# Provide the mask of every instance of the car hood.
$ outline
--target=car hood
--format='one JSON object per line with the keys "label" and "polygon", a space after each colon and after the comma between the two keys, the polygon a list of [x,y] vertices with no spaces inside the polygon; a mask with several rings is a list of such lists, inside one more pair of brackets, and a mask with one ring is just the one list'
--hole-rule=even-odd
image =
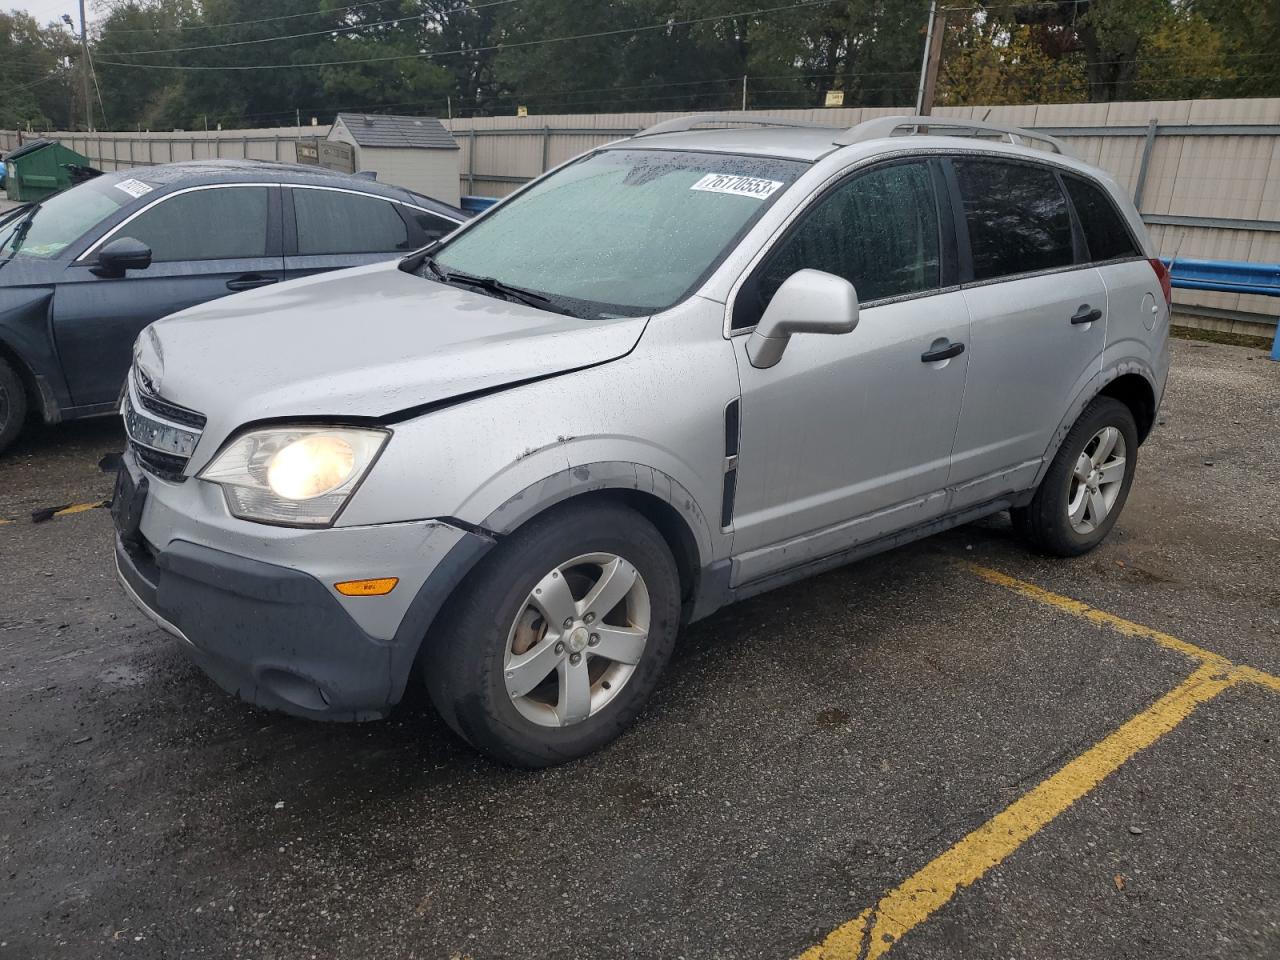
{"label": "car hood", "polygon": [[228,430],[247,422],[280,417],[388,418],[435,402],[606,362],[629,353],[645,328],[646,317],[584,321],[402,273],[393,261],[319,275],[217,300],[173,314],[151,325],[139,339],[138,358],[158,392],[167,400],[207,415],[211,433],[217,420]]}

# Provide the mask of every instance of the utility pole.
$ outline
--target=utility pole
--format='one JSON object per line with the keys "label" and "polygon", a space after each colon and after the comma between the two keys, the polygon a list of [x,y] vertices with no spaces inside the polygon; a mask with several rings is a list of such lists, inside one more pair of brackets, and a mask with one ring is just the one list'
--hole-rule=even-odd
{"label": "utility pole", "polygon": [[932,0],[930,7],[929,21],[916,105],[916,114],[920,116],[931,115],[935,97],[945,29],[945,11],[939,8],[938,0]]}
{"label": "utility pole", "polygon": [[744,112],[747,108],[747,84],[748,78],[745,74],[742,79],[741,108]]}
{"label": "utility pole", "polygon": [[90,97],[90,71],[85,9],[85,0],[79,0],[80,28],[80,35],[82,50],[82,70],[83,92],[86,114],[87,128],[89,132],[94,132],[95,128],[93,117],[92,104]]}

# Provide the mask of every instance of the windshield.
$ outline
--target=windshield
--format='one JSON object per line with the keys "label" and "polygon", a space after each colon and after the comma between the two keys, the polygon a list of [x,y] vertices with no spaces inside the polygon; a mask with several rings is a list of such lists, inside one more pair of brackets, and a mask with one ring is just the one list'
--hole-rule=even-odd
{"label": "windshield", "polygon": [[597,153],[565,168],[511,200],[433,253],[435,263],[443,269],[488,278],[544,295],[577,316],[588,317],[647,314],[670,307],[689,294],[778,195],[808,167],[802,162],[736,155],[615,148]]}
{"label": "windshield", "polygon": [[115,185],[119,182],[116,178],[98,178],[51,197],[43,202],[30,221],[30,226],[19,234],[18,227],[26,218],[20,215],[0,223],[0,260],[12,255],[16,237],[21,237],[16,253],[20,256],[52,258],[94,226],[134,200],[134,196]]}

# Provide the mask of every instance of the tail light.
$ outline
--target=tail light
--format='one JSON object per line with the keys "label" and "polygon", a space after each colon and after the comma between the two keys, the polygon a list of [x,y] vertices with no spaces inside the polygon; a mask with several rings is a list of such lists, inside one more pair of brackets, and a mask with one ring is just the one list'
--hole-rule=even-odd
{"label": "tail light", "polygon": [[1169,268],[1162,260],[1152,257],[1149,261],[1155,273],[1161,288],[1167,306],[1171,308],[1172,302],[1172,296],[1171,273]]}

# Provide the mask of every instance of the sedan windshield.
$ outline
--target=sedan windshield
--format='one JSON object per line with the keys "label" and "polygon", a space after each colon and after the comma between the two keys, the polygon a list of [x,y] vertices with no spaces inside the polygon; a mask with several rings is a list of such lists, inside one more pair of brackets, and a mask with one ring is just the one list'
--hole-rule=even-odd
{"label": "sedan windshield", "polygon": [[549,298],[566,311],[584,317],[647,314],[670,307],[692,292],[779,194],[808,167],[802,162],[723,154],[615,148],[596,153],[557,172],[506,203],[433,253],[434,270],[423,275],[445,278],[451,272],[483,278]]}
{"label": "sedan windshield", "polygon": [[29,221],[29,226],[20,227],[28,218],[22,215],[5,220],[0,226],[0,260],[13,255],[52,258],[123,206],[133,202],[134,195],[116,186],[117,177],[94,179],[45,200]]}

